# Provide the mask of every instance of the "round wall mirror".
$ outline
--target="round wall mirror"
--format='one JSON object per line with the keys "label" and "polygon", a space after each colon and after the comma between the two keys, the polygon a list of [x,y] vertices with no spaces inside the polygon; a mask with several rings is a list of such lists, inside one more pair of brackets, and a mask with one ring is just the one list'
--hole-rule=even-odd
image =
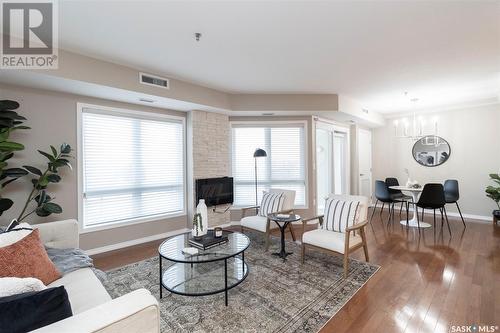
{"label": "round wall mirror", "polygon": [[413,147],[412,152],[413,158],[420,164],[424,166],[431,167],[438,166],[446,162],[449,158],[451,153],[451,149],[449,143],[444,139],[438,136],[432,135],[423,137],[416,142]]}

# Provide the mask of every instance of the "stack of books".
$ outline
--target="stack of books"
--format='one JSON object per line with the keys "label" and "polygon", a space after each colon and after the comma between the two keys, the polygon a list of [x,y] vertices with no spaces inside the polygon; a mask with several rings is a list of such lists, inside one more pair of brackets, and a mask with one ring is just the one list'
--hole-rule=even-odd
{"label": "stack of books", "polygon": [[213,230],[209,230],[209,232],[201,238],[200,239],[196,239],[192,238],[188,241],[190,245],[199,249],[204,250],[220,245],[227,242],[228,241],[228,237],[224,235],[221,237],[216,238],[214,235]]}

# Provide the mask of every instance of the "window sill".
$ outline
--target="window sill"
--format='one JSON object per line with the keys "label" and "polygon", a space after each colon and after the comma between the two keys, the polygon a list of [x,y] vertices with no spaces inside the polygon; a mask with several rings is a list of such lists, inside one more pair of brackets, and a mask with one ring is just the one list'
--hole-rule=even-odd
{"label": "window sill", "polygon": [[124,227],[158,221],[177,217],[186,216],[186,211],[183,212],[170,214],[166,214],[149,217],[133,219],[111,223],[99,225],[84,227],[83,222],[79,222],[79,226],[80,228],[79,233],[82,234],[90,233],[98,231],[106,230]]}

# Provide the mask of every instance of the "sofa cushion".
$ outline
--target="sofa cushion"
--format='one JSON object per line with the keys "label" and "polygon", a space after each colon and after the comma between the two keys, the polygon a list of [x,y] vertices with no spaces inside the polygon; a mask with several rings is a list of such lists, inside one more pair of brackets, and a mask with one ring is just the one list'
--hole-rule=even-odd
{"label": "sofa cushion", "polygon": [[[241,225],[244,227],[262,232],[266,232],[266,230],[267,218],[259,215],[255,215],[257,216],[251,216],[245,217],[241,219]],[[271,221],[270,225],[270,229],[278,228],[279,227],[275,223]]]}
{"label": "sofa cushion", "polygon": [[[303,233],[302,243],[308,244],[340,253],[343,254],[345,249],[344,247],[345,243],[345,238],[346,234],[322,229],[318,229],[310,231]],[[353,235],[352,232],[349,241],[349,247],[352,247],[362,242],[361,236],[357,235]]]}
{"label": "sofa cushion", "polygon": [[262,198],[260,208],[257,214],[263,217],[267,217],[269,214],[278,212],[282,210],[283,205],[285,198],[284,192],[264,192]]}
{"label": "sofa cushion", "polygon": [[0,278],[0,297],[5,297],[13,295],[18,294],[29,292],[40,291],[46,289],[46,286],[38,279],[30,277],[26,278],[8,277]]}
{"label": "sofa cushion", "polygon": [[358,213],[358,209],[360,205],[360,202],[356,200],[340,200],[336,198],[327,198],[325,204],[324,222],[321,226],[321,228],[326,230],[330,230],[343,233],[347,227],[351,227],[355,223],[355,219]]}
{"label": "sofa cushion", "polygon": [[71,306],[66,292],[63,286],[56,288],[51,288],[40,291],[24,293],[0,298],[0,333],[15,333],[28,332],[64,319],[72,316]]}
{"label": "sofa cushion", "polygon": [[18,224],[10,226],[5,232],[0,233],[0,247],[4,247],[15,243],[30,234],[34,230],[26,223],[21,223],[23,224]]}
{"label": "sofa cushion", "polygon": [[99,280],[90,268],[84,268],[72,272],[65,275],[61,278],[51,283],[48,287],[64,286],[68,294],[72,307],[73,313],[77,314],[104,303],[112,299],[111,298]]}
{"label": "sofa cushion", "polygon": [[39,279],[46,285],[58,279],[61,275],[53,263],[48,256],[46,251],[40,240],[38,230],[34,230],[27,236],[13,244],[0,248],[0,261],[2,264],[2,268],[0,271],[0,277],[34,277]]}

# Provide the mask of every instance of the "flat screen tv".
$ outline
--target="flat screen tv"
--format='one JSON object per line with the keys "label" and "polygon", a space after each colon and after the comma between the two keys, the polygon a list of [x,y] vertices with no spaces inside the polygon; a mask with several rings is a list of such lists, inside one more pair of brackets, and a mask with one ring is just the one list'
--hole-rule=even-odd
{"label": "flat screen tv", "polygon": [[206,206],[213,206],[225,204],[232,204],[234,200],[233,185],[233,177],[220,177],[222,178],[217,178],[197,179],[195,183],[196,191],[196,201],[195,205],[197,205],[200,199],[205,199]]}

